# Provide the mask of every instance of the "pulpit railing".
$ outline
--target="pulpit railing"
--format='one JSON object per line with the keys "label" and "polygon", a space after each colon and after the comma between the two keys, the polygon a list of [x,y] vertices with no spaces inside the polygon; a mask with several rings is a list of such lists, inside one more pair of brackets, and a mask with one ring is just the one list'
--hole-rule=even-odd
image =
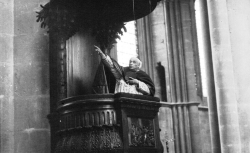
{"label": "pulpit railing", "polygon": [[50,119],[51,127],[54,131],[55,136],[55,148],[53,149],[55,153],[73,153],[77,152],[90,153],[110,153],[114,152],[125,153],[157,153],[162,152],[162,147],[159,136],[159,132],[158,113],[160,105],[158,98],[147,96],[120,93],[118,94],[110,94],[88,95],[73,97],[61,100],[57,110],[50,115]]}

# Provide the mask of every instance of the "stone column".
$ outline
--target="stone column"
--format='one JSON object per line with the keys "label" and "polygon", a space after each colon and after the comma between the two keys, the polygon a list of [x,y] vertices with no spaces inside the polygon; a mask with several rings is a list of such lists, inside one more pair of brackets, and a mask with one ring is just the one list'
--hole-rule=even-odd
{"label": "stone column", "polygon": [[199,9],[195,11],[199,11],[200,16],[197,16],[199,21],[197,24],[200,24],[200,33],[201,37],[199,40],[199,42],[202,47],[204,51],[204,58],[206,77],[206,82],[208,94],[208,99],[209,113],[210,129],[211,133],[212,153],[220,153],[220,142],[219,131],[218,118],[216,100],[215,87],[214,80],[213,65],[211,47],[211,43],[210,39],[209,28],[207,4],[207,0],[199,0],[199,2],[197,1]]}
{"label": "stone column", "polygon": [[13,45],[14,41],[14,0],[5,1],[1,0],[0,3],[0,22],[1,20],[0,27],[0,54],[1,52],[0,59],[0,80],[1,84],[0,89],[0,136],[1,134],[0,141],[0,152],[3,153],[14,152],[14,136],[13,138],[14,132],[14,57],[14,49]]}
{"label": "stone column", "polygon": [[250,135],[249,133],[250,129],[249,113],[250,103],[249,105],[250,97],[250,80],[249,82],[250,74],[250,59],[249,61],[250,53],[249,49],[250,47],[250,20],[249,22],[250,14],[250,1],[246,0],[229,0],[231,1],[223,0],[217,1],[213,0],[208,2],[208,7],[209,21],[212,49],[213,64],[215,84],[218,113],[220,133],[221,149],[221,153],[236,153],[249,152],[250,148],[249,149]]}
{"label": "stone column", "polygon": [[198,52],[196,32],[194,13],[194,2],[191,0],[177,0],[173,1],[166,1],[165,8],[166,35],[168,58],[170,78],[170,82],[171,100],[174,106],[172,107],[173,115],[173,121],[175,137],[175,149],[176,153],[200,153],[201,151],[199,124],[198,109],[197,105],[178,105],[183,103],[200,102],[201,100],[201,92],[200,94],[201,87],[200,72],[199,67]]}
{"label": "stone column", "polygon": [[[155,13],[153,11],[151,20],[153,45],[155,60],[157,63],[161,63],[165,71],[167,103],[171,105],[171,111],[167,111],[172,113],[172,125],[174,136],[174,141],[169,143],[170,152],[179,153],[201,153],[201,148],[199,118],[198,109],[197,105],[201,102],[201,85],[199,65],[198,52],[194,11],[194,2],[191,0],[166,0],[168,1],[163,1],[157,6],[162,8],[161,9],[157,8]],[[157,80],[159,78],[156,74]],[[171,122],[170,124],[166,126],[171,126]]]}
{"label": "stone column", "polygon": [[136,24],[137,28],[138,44],[138,51],[139,57],[143,64],[142,65],[142,69],[150,76],[153,81],[154,79],[154,77],[153,70],[155,66],[154,61],[154,57],[152,43],[152,39],[151,41],[152,35],[151,25],[150,18],[151,20],[150,15],[138,20],[137,20]]}
{"label": "stone column", "polygon": [[40,28],[40,24],[36,23],[36,14],[35,12],[40,10],[40,5],[49,1],[47,0],[0,0],[0,65],[0,114],[0,153],[25,153],[30,152],[34,153],[49,152],[50,148],[50,132],[47,117],[50,108],[49,101],[49,73],[48,50],[48,36],[45,30]]}

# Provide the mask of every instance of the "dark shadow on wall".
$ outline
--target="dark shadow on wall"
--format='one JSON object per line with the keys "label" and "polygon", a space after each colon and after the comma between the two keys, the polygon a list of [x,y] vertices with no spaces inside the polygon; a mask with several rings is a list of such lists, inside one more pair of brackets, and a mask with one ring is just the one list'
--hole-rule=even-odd
{"label": "dark shadow on wall", "polygon": [[167,96],[166,83],[165,70],[164,66],[161,65],[161,62],[158,62],[157,65],[156,69],[159,77],[160,88],[161,100],[163,101],[167,101]]}

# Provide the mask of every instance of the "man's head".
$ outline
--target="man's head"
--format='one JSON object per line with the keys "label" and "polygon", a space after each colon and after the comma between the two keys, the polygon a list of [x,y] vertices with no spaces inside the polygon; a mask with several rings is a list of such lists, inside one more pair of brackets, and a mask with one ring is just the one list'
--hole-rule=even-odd
{"label": "man's head", "polygon": [[138,58],[134,57],[132,57],[129,61],[129,67],[130,69],[139,70],[141,68],[142,64],[142,63]]}

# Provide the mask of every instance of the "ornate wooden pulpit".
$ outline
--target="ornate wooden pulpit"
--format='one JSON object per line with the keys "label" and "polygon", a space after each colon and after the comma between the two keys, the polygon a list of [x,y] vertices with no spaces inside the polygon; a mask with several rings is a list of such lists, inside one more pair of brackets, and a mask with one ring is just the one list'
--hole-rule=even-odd
{"label": "ornate wooden pulpit", "polygon": [[160,106],[159,99],[154,97],[130,94],[122,93],[117,94],[110,94],[88,95],[73,97],[61,100],[57,110],[50,115],[51,128],[56,131],[55,147],[54,152],[59,153],[67,152],[68,153],[110,153],[114,152],[125,153],[159,153],[163,151],[159,136],[158,111]]}
{"label": "ornate wooden pulpit", "polygon": [[[161,145],[159,137],[158,112],[160,106],[159,99],[154,97],[135,95],[122,93],[118,94],[101,94],[89,95],[93,92],[91,86],[95,86],[93,74],[97,71],[98,55],[93,53],[94,45],[98,45],[104,50],[110,50],[117,40],[123,33],[122,28],[126,32],[125,22],[141,18],[149,14],[156,8],[157,4],[160,0],[94,0],[52,0],[43,6],[41,11],[37,12],[37,21],[41,23],[41,27],[47,27],[50,35],[50,87],[51,113],[49,117],[51,128],[51,144],[52,152],[61,153],[94,153],[98,152],[103,153],[119,152],[130,153],[151,153],[162,152]],[[98,87],[103,84],[107,85],[105,81],[99,81]],[[97,75],[104,74],[101,70]]]}

